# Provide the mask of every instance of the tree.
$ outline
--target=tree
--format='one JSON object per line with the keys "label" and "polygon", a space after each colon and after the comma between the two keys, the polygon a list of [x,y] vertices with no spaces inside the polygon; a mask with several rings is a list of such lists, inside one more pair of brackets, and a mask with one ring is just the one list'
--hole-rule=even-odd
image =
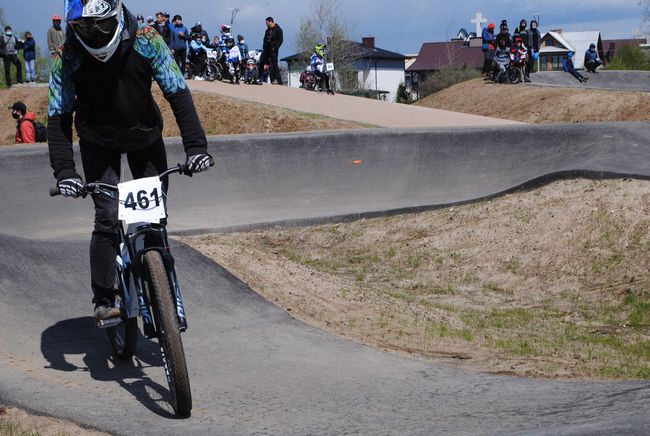
{"label": "tree", "polygon": [[341,16],[342,0],[312,0],[310,16],[302,18],[299,29],[295,37],[295,44],[297,51],[305,56],[306,63],[316,44],[326,44],[326,62],[334,62],[338,77],[349,79],[342,81],[347,88],[358,86],[358,80],[350,80],[348,76],[356,77],[356,64],[361,55],[358,45],[350,42],[349,33],[349,25]]}
{"label": "tree", "polygon": [[641,32],[648,40],[650,43],[650,0],[640,0],[638,5],[642,7],[642,15]]}

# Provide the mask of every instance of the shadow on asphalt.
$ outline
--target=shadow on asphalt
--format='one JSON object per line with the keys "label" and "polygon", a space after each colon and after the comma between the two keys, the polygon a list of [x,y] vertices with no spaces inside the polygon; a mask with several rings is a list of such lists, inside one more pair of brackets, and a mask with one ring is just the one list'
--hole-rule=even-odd
{"label": "shadow on asphalt", "polygon": [[[155,342],[148,340],[140,333],[136,355],[131,361],[123,362],[114,356],[105,334],[96,328],[92,316],[60,321],[44,330],[41,336],[41,352],[50,365],[46,369],[68,372],[79,371],[88,372],[92,379],[105,382],[115,382],[151,411],[165,418],[176,418],[170,403],[170,395],[168,389],[154,381],[145,373],[145,369],[150,367],[156,371],[164,371],[159,348]],[[83,355],[84,366],[77,366],[65,358],[72,355]],[[112,389],[108,385],[106,389]]]}

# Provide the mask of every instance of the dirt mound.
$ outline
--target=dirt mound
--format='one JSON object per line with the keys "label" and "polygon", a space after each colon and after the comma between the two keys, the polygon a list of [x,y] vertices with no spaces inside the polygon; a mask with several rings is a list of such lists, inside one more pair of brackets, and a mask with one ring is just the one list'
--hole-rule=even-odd
{"label": "dirt mound", "polygon": [[650,277],[647,273],[650,263],[650,188],[648,181],[630,180],[591,181],[582,179],[559,181],[533,191],[514,193],[489,201],[435,211],[315,227],[261,230],[246,233],[205,235],[184,240],[239,277],[266,298],[307,323],[366,344],[393,351],[405,352],[481,371],[540,377],[579,379],[650,379]]}
{"label": "dirt mound", "polygon": [[[298,112],[268,105],[246,102],[235,99],[207,93],[193,92],[193,98],[204,129],[208,135],[216,135],[254,133],[263,133],[347,129],[364,127],[357,123],[334,119],[316,115]],[[47,96],[48,90],[46,86],[15,86],[8,90],[0,91],[0,105],[5,109],[18,100],[27,105],[29,111],[35,112],[37,120],[45,123],[47,116]],[[164,123],[163,136],[180,136],[171,108],[154,84],[154,96],[161,110]],[[14,145],[15,120],[9,116],[2,116],[0,120],[0,145]]]}
{"label": "dirt mound", "polygon": [[636,121],[650,121],[650,93],[596,90],[592,89],[546,87],[527,85],[499,85],[479,78],[458,84],[425,98],[416,104],[426,107],[500,118],[536,124],[547,123],[578,122]]}

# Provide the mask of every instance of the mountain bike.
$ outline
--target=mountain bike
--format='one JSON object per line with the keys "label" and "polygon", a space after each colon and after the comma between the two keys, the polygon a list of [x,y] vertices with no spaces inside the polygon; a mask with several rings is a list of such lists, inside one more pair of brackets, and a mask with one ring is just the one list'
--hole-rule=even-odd
{"label": "mountain bike", "polygon": [[[139,333],[137,318],[142,317],[144,336],[148,339],[157,339],[160,346],[165,371],[170,390],[172,407],[178,416],[189,416],[192,408],[191,392],[184,351],[180,333],[187,330],[187,319],[168,239],[165,221],[166,217],[165,200],[161,179],[173,173],[190,174],[186,166],[180,165],[170,168],[158,176],[139,179],[114,185],[97,182],[84,184],[83,196],[105,195],[112,198],[117,194],[119,199],[118,216],[121,222],[119,229],[119,252],[116,259],[116,286],[114,305],[121,313],[121,317],[99,321],[97,327],[106,330],[112,348],[119,359],[128,361],[136,352]],[[61,194],[57,187],[50,190],[52,196]]]}

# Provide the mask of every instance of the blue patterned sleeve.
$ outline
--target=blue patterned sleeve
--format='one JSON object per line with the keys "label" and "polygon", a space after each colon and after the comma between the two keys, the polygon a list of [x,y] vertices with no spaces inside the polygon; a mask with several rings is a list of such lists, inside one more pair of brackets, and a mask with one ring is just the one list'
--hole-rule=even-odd
{"label": "blue patterned sleeve", "polygon": [[171,107],[180,130],[185,150],[188,156],[207,152],[207,140],[199,119],[193,100],[180,69],[172,57],[170,52],[162,37],[152,28],[148,26],[143,26],[138,29],[135,44],[135,50],[149,62],[153,78],[158,84]]}
{"label": "blue patterned sleeve", "polygon": [[138,53],[150,63],[153,77],[165,95],[167,97],[187,88],[182,72],[172,57],[168,47],[161,36],[151,27],[146,26],[138,28],[135,44],[135,48]]}
{"label": "blue patterned sleeve", "polygon": [[68,62],[63,62],[62,53],[59,52],[52,57],[51,64],[51,69],[49,81],[48,104],[48,116],[62,115],[65,113],[72,113],[73,109],[75,91],[75,87],[70,72],[71,68]]}

